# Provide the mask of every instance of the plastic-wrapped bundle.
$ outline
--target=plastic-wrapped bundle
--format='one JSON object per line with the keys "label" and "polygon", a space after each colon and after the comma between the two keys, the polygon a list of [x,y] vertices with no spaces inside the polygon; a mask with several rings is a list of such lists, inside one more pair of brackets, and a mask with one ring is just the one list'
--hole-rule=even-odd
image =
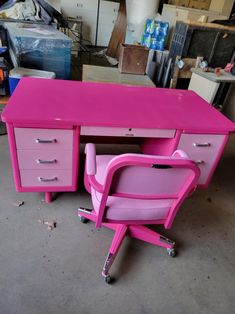
{"label": "plastic-wrapped bundle", "polygon": [[15,67],[18,66],[34,69],[55,72],[57,78],[66,79],[70,79],[70,59],[72,40],[61,32],[56,29],[52,26],[46,25],[15,23],[4,23],[4,27],[7,29],[10,44],[11,56]]}

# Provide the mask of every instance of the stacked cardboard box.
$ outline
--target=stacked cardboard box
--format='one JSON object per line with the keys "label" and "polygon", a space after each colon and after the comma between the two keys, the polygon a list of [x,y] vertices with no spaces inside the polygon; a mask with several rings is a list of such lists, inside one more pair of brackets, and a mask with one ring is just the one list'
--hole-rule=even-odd
{"label": "stacked cardboard box", "polygon": [[211,0],[190,0],[189,3],[189,7],[192,8],[202,10],[209,10],[210,6]]}
{"label": "stacked cardboard box", "polygon": [[216,12],[219,14],[225,15],[229,17],[234,3],[234,0],[168,0],[168,4],[182,7],[186,7],[201,10],[206,10]]}

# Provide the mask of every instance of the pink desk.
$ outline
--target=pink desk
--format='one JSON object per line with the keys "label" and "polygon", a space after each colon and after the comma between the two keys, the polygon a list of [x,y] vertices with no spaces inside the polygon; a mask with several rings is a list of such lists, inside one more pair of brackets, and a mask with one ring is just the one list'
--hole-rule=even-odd
{"label": "pink desk", "polygon": [[46,201],[50,201],[50,192],[61,191],[75,191],[77,187],[78,176],[80,135],[134,137],[140,138],[143,153],[169,155],[177,148],[185,150],[193,160],[198,163],[201,172],[199,187],[207,187],[220,158],[230,133],[235,131],[235,125],[201,98],[191,91],[185,90],[174,90],[100,83],[93,83],[69,81],[23,78],[20,82],[3,113],[2,118],[7,125],[13,171],[16,190],[20,192],[34,192],[38,191],[46,193]]}

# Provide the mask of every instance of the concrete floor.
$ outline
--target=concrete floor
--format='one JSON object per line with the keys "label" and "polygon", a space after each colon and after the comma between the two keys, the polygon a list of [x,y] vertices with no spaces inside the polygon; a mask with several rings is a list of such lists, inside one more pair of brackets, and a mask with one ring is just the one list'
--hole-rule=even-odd
{"label": "concrete floor", "polygon": [[[56,201],[48,205],[41,201],[44,195],[37,193],[16,193],[14,189],[6,136],[0,136],[0,173],[1,177],[0,192],[1,199],[0,206],[0,314],[37,314],[114,313],[149,313],[204,313],[234,313],[235,269],[235,179],[234,174],[235,136],[231,137],[209,189],[198,191],[184,203],[176,219],[172,229],[162,233],[177,241],[178,255],[175,259],[169,257],[165,250],[127,237],[110,272],[118,280],[111,286],[104,283],[100,275],[103,264],[112,236],[112,231],[105,229],[96,230],[93,223],[81,224],[77,217],[76,209],[80,206],[91,206],[89,195],[83,190],[77,193],[64,193],[59,195]],[[44,219],[57,221],[57,228],[51,231],[47,230],[47,226],[37,222]],[[13,204],[22,200],[26,203],[19,208]],[[101,150],[111,150],[104,145]]]}

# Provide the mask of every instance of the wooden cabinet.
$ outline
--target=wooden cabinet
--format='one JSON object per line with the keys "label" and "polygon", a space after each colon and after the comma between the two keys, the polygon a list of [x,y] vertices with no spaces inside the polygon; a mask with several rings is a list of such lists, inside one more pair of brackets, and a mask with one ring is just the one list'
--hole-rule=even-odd
{"label": "wooden cabinet", "polygon": [[83,38],[87,44],[102,46],[107,46],[115,23],[116,21],[119,7],[119,3],[110,1],[100,0],[86,0],[68,1],[62,0],[61,3],[62,13],[66,16],[77,18],[81,18],[83,22]]}

